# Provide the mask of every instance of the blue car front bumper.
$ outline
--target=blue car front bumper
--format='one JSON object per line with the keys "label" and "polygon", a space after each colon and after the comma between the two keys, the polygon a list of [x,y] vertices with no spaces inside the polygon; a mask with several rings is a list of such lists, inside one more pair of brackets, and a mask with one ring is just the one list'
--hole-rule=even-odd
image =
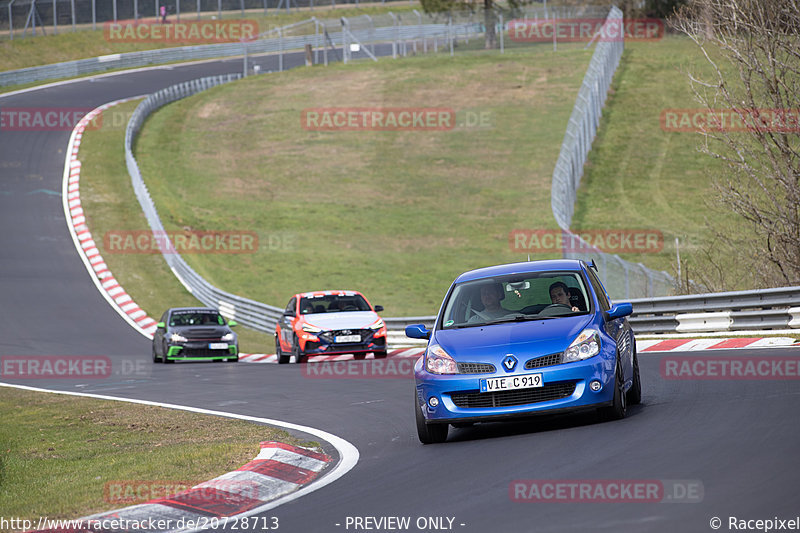
{"label": "blue car front bumper", "polygon": [[[602,353],[587,360],[528,370],[523,369],[508,373],[501,370],[491,374],[467,374],[441,375],[429,373],[422,368],[424,358],[420,358],[415,368],[418,403],[427,422],[472,422],[589,409],[610,405],[613,401],[615,377],[615,361],[606,359]],[[480,393],[480,380],[488,378],[532,374],[542,374],[542,387]],[[592,391],[588,385],[595,379],[602,385],[598,391]],[[434,396],[439,403],[430,401]]]}

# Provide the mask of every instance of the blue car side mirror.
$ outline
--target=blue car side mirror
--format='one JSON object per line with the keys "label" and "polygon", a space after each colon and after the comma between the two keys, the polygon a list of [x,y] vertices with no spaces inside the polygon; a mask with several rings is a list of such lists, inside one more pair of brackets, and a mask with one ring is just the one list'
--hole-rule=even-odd
{"label": "blue car side mirror", "polygon": [[430,340],[431,331],[426,328],[424,324],[415,324],[413,325],[406,326],[405,331],[406,336],[410,338],[419,339],[423,339]]}
{"label": "blue car side mirror", "polygon": [[631,315],[633,311],[632,303],[619,303],[611,306],[611,308],[605,313],[609,320],[620,318]]}

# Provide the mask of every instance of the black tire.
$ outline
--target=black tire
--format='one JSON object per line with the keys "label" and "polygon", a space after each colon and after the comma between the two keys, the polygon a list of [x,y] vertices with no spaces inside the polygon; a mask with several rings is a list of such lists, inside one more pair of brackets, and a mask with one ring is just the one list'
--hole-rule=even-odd
{"label": "black tire", "polygon": [[290,362],[291,354],[284,354],[282,351],[280,341],[277,335],[275,339],[276,348],[276,352],[277,360],[279,364],[286,364]]}
{"label": "black tire", "polygon": [[377,359],[383,359],[387,357],[387,351],[383,350],[385,351],[378,351],[374,352],[374,358]]}
{"label": "black tire", "polygon": [[300,348],[299,344],[296,340],[293,346],[293,354],[295,357],[295,363],[307,363],[307,357]]}
{"label": "black tire", "polygon": [[633,361],[633,382],[631,387],[626,394],[627,405],[637,405],[641,403],[641,383],[638,359],[638,356],[634,348]]}
{"label": "black tire", "polygon": [[366,354],[364,353],[360,353],[362,354],[353,354],[354,356],[354,360],[363,360],[366,358]]}
{"label": "black tire", "polygon": [[422,444],[427,444],[442,443],[446,441],[449,429],[449,425],[445,423],[433,424],[426,423],[420,407],[418,404],[416,390],[414,396],[414,406],[418,438]]}
{"label": "black tire", "polygon": [[609,420],[619,420],[625,418],[627,411],[627,403],[626,394],[623,390],[624,386],[624,376],[622,373],[622,367],[617,356],[615,373],[614,390],[613,405],[601,409],[602,419]]}
{"label": "black tire", "polygon": [[158,358],[155,346],[155,342],[154,344],[153,342],[151,350],[152,354],[152,359],[154,363],[159,363],[160,361],[160,359]]}

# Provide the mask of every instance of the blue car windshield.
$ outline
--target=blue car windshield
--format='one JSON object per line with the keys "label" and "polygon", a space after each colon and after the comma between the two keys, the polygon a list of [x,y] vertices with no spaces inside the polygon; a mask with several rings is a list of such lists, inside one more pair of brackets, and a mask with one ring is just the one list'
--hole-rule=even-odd
{"label": "blue car windshield", "polygon": [[458,284],[451,293],[445,305],[440,325],[443,329],[476,326],[505,322],[550,319],[588,313],[591,309],[591,302],[583,278],[579,272],[535,272],[469,281]]}

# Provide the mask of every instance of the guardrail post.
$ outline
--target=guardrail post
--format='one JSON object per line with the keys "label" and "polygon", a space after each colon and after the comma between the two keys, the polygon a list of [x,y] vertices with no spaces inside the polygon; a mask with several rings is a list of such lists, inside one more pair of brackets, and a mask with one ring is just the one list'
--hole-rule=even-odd
{"label": "guardrail post", "polygon": [[92,16],[92,30],[96,30],[96,0],[92,0],[91,4]]}
{"label": "guardrail post", "polygon": [[398,21],[396,16],[393,12],[389,12],[390,17],[393,19],[394,31],[394,38],[392,41],[392,55],[393,59],[397,59],[397,51],[398,29]]}
{"label": "guardrail post", "polygon": [[504,20],[502,12],[499,15],[499,23],[500,45],[500,50],[501,54],[504,54]]}
{"label": "guardrail post", "polygon": [[13,31],[13,19],[12,6],[15,0],[11,0],[8,5],[9,23],[9,40],[13,40],[14,36]]}
{"label": "guardrail post", "polygon": [[314,58],[314,64],[319,64],[319,57],[318,59],[319,51],[319,23],[316,17],[311,17],[315,25],[315,35]]}
{"label": "guardrail post", "polygon": [[242,41],[244,54],[243,57],[243,77],[247,77],[248,75],[248,52],[247,43],[243,38]]}
{"label": "guardrail post", "polygon": [[374,22],[371,16],[370,16],[366,14],[364,15],[370,23],[369,39],[372,43],[371,46],[371,50],[374,56],[375,51],[374,48],[375,33],[375,29]]}
{"label": "guardrail post", "polygon": [[327,42],[328,34],[326,29],[324,29],[325,43],[324,42],[323,47],[324,65],[328,67],[328,49]]}
{"label": "guardrail post", "polygon": [[449,44],[451,58],[454,54],[453,32],[452,30],[452,12],[448,16],[448,26],[447,33]]}
{"label": "guardrail post", "polygon": [[278,28],[279,40],[279,71],[283,72],[283,32],[281,28]]}
{"label": "guardrail post", "polygon": [[196,6],[197,16],[197,20],[200,20],[201,18],[201,0],[196,0]]}
{"label": "guardrail post", "polygon": [[348,27],[345,17],[341,17],[340,21],[342,28],[343,63],[346,64],[348,63],[350,55],[349,42],[349,36]]}
{"label": "guardrail post", "polygon": [[73,32],[77,31],[76,30],[76,15],[75,0],[71,0],[71,8],[72,28]]}
{"label": "guardrail post", "polygon": [[[138,20],[138,0],[134,0],[134,5],[133,3],[134,9],[134,21],[137,22]],[[73,28],[74,26],[74,8],[73,10]],[[73,5],[74,7],[74,0],[71,0]]]}

